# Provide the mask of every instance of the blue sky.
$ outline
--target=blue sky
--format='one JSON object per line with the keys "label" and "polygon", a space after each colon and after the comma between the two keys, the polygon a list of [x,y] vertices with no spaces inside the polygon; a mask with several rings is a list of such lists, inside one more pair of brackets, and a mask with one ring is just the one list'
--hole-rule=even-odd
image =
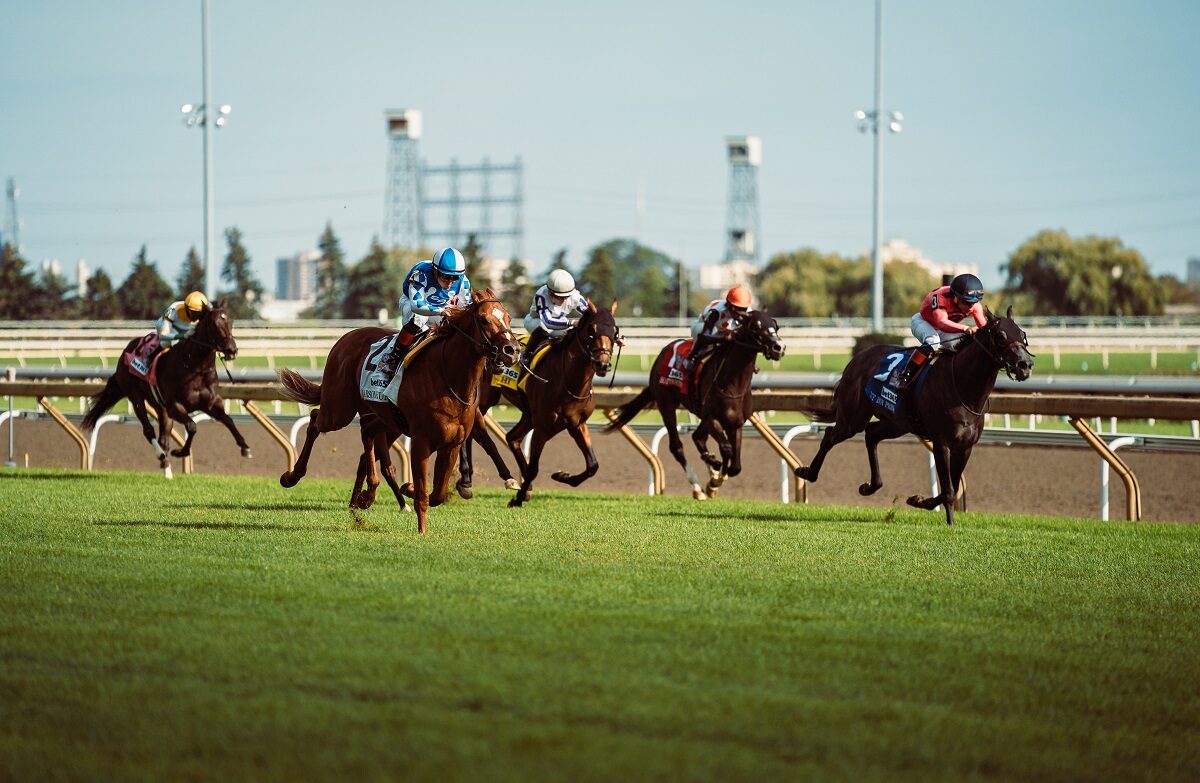
{"label": "blue sky", "polygon": [[[873,99],[873,0],[762,2],[285,2],[211,0],[214,102],[234,105],[230,125],[215,134],[216,226],[238,225],[266,286],[274,285],[274,259],[312,246],[329,219],[354,260],[382,228],[386,150],[382,113],[388,107],[419,108],[424,114],[423,156],[432,162],[524,159],[526,252],[539,271],[560,246],[576,268],[597,241],[636,233],[635,193],[645,193],[641,240],[696,266],[722,257],[727,183],[724,136],[755,133],[764,139],[759,186],[764,246],[768,254],[808,245],[843,254],[863,253],[871,242],[871,150],[869,137],[857,133],[852,114]],[[938,262],[976,262],[989,285],[1000,286],[998,266],[1024,240],[1045,227],[1119,236],[1144,254],[1155,272],[1183,274],[1186,259],[1200,252],[1200,2],[1137,2],[885,0],[885,107],[905,112],[905,132],[886,138],[884,236],[908,240]],[[69,271],[80,256],[121,278],[143,241],[167,278],[174,279],[189,246],[203,247],[201,133],[182,125],[179,104],[201,100],[200,2],[46,0],[7,4],[0,29],[0,177],[14,176],[21,191],[21,245],[31,261],[58,257]]]}

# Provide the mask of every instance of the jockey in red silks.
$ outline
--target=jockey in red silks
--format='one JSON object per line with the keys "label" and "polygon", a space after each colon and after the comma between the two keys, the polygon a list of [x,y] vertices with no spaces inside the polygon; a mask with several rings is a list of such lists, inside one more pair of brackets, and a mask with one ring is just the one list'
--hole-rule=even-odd
{"label": "jockey in red silks", "polygon": [[695,320],[692,326],[694,345],[686,366],[690,368],[697,366],[702,359],[714,350],[719,343],[730,341],[750,311],[752,302],[752,294],[747,286],[739,284],[729,289],[723,300],[713,300]]}
{"label": "jockey in red silks", "polygon": [[[899,389],[907,388],[930,357],[941,348],[943,340],[955,340],[966,334],[972,334],[977,328],[985,326],[987,322],[982,303],[985,291],[979,277],[972,274],[963,274],[956,276],[949,286],[943,286],[933,290],[925,298],[918,313],[911,318],[911,331],[920,343],[901,373],[897,382]],[[968,317],[974,320],[974,324],[963,324]]]}

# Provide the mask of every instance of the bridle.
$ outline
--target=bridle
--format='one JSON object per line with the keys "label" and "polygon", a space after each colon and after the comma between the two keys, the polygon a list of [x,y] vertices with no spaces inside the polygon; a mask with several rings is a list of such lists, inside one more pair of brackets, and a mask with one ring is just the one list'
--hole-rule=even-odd
{"label": "bridle", "polygon": [[[196,330],[185,339],[190,343],[196,346],[213,352],[220,360],[231,383],[233,382],[232,376],[226,364],[225,354],[230,351],[218,345],[206,341],[200,338],[200,333],[201,323],[210,322],[215,325],[215,309],[209,308],[197,323]],[[232,333],[227,337],[232,340]]]}
{"label": "bridle", "polygon": [[487,337],[482,325],[483,321],[479,314],[480,306],[487,303],[502,304],[498,298],[475,299],[469,307],[473,307],[472,318],[475,326],[481,335],[482,339],[477,339],[461,328],[453,321],[448,318],[443,318],[443,323],[447,324],[471,343],[481,355],[485,356],[488,360],[494,363],[499,356],[502,348]]}
{"label": "bridle", "polygon": [[[616,364],[619,364],[620,346],[618,341],[620,329],[614,324],[611,336],[599,329],[596,323],[592,320],[585,329],[578,326],[572,329],[573,335],[566,349],[559,352],[560,377],[565,376],[567,354],[577,345],[580,352],[591,365],[601,362],[607,356],[610,360],[613,353],[612,348],[597,348],[594,341],[599,337],[609,337],[611,344],[618,346],[618,358]],[[568,395],[579,402],[589,399],[593,394],[590,378],[586,383],[587,395],[578,395],[563,387]],[[529,369],[530,376],[543,383],[547,383],[548,379],[541,377]],[[612,369],[613,376],[610,380],[610,388],[615,377],[616,368],[615,363]],[[585,341],[585,332],[590,338],[591,342]]]}
{"label": "bridle", "polygon": [[[1021,339],[1015,339],[1008,342],[1001,349],[995,349],[990,343],[990,331],[994,329],[999,322],[998,317],[976,332],[974,341],[992,361],[999,368],[1003,368],[1008,377],[1015,380],[1015,360],[1011,363],[1002,355],[1017,347],[1022,348],[1028,353],[1028,344],[1026,334],[1021,330]],[[955,351],[950,359],[950,370],[952,385],[961,405],[970,413],[977,416],[983,416],[990,408],[990,395],[982,411],[976,411],[966,404],[957,386],[955,366],[955,361],[961,351]],[[989,340],[980,339],[978,335],[989,335]]]}
{"label": "bridle", "polygon": [[[752,320],[745,319],[734,334],[734,339],[729,342],[733,345],[737,345],[750,350],[756,355],[765,351],[769,346],[756,341],[752,342],[740,339],[741,332],[748,330]],[[715,394],[724,399],[734,399],[743,397],[749,390],[753,380],[753,375],[744,387],[734,392],[729,393],[719,390]],[[723,354],[710,383],[708,387],[710,391],[720,378],[727,357]]]}

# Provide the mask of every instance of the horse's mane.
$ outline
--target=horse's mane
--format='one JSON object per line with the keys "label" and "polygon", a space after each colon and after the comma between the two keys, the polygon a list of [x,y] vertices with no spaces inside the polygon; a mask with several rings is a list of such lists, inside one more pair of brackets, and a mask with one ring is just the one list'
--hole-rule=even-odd
{"label": "horse's mane", "polygon": [[493,290],[489,288],[477,294],[471,305],[463,307],[447,307],[442,310],[442,320],[433,326],[431,330],[435,337],[441,337],[450,334],[455,330],[467,331],[470,327],[470,320],[480,304],[489,301],[499,301]]}

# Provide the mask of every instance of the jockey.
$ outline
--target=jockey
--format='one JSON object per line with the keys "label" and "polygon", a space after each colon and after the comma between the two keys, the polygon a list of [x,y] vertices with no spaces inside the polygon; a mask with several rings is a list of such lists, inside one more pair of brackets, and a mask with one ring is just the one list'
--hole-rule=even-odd
{"label": "jockey", "polygon": [[[918,312],[911,318],[911,330],[920,343],[898,378],[897,387],[906,389],[929,358],[942,347],[942,340],[955,340],[962,336],[974,333],[977,328],[986,326],[987,322],[981,301],[985,293],[981,280],[973,274],[961,274],[954,278],[950,285],[936,288],[926,296]],[[974,320],[974,325],[961,323],[969,316]]]}
{"label": "jockey", "polygon": [[713,300],[692,324],[692,333],[695,342],[688,361],[688,368],[697,366],[702,359],[714,350],[718,343],[730,341],[750,310],[752,299],[751,292],[747,286],[739,284],[728,290],[723,300]]}
{"label": "jockey", "polygon": [[466,276],[465,259],[459,251],[451,247],[446,247],[436,253],[433,259],[421,261],[412,268],[404,279],[399,304],[404,324],[391,352],[381,357],[378,363],[395,370],[419,335],[429,327],[441,321],[443,310],[448,307],[464,307],[472,303],[470,283]]}
{"label": "jockey", "polygon": [[545,341],[563,337],[588,309],[589,302],[577,289],[572,275],[566,269],[554,269],[548,276],[546,283],[536,291],[524,324],[529,336],[523,355],[531,360],[536,350]]}
{"label": "jockey", "polygon": [[172,303],[158,320],[156,326],[161,352],[166,352],[178,341],[190,335],[202,315],[209,309],[210,305],[204,294],[199,291],[192,291],[183,300]]}

